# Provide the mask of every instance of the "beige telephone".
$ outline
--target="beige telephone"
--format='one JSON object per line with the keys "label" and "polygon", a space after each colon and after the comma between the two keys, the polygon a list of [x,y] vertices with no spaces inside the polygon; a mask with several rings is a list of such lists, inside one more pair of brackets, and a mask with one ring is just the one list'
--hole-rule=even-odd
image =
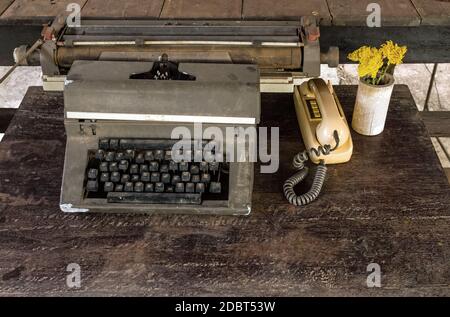
{"label": "beige telephone", "polygon": [[[298,206],[307,204],[317,199],[325,180],[326,172],[326,164],[334,164],[348,162],[352,156],[353,146],[349,128],[346,119],[339,101],[331,85],[324,82],[324,80],[317,78],[304,83],[294,88],[294,99],[297,116],[306,150],[296,155],[293,161],[293,166],[299,171],[285,182],[283,188],[285,196],[290,203]],[[304,180],[308,173],[308,168],[304,163],[309,159],[319,165],[311,188],[308,192],[302,195],[297,195],[293,188],[299,183]]]}

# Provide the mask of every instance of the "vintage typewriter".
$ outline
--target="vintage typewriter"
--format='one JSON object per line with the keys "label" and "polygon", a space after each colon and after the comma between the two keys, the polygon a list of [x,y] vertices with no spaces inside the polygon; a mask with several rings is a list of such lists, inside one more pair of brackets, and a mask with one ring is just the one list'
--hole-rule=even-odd
{"label": "vintage typewriter", "polygon": [[[193,132],[196,122],[201,122],[204,130],[211,126],[218,126],[225,132],[227,127],[255,127],[260,119],[260,92],[291,92],[307,77],[320,76],[320,62],[336,67],[339,60],[339,49],[331,46],[327,53],[320,52],[318,16],[303,17],[298,21],[267,21],[133,20],[107,20],[83,19],[78,26],[67,25],[64,16],[59,16],[51,23],[44,26],[41,38],[31,47],[25,45],[14,49],[16,65],[41,65],[44,90],[64,90],[67,143],[61,199],[61,209],[66,212],[152,212],[232,214],[246,214],[250,213],[253,176],[253,162],[228,163],[204,159],[187,162],[175,161],[170,150],[175,141],[171,137],[171,130],[180,125]],[[199,143],[196,147],[183,149],[184,154],[196,152],[210,140],[194,140]]]}
{"label": "vintage typewriter", "polygon": [[[195,123],[201,123],[203,131],[211,126],[219,127],[229,139],[226,128],[256,126],[260,117],[259,71],[257,66],[249,65],[194,63],[171,63],[165,54],[159,62],[84,61],[76,61],[67,76],[64,92],[67,141],[60,209],[66,212],[166,212],[199,214],[203,213],[246,214],[250,213],[253,178],[253,162],[230,162],[226,157],[219,161],[215,160],[217,145],[205,152],[205,146],[212,144],[211,140],[195,139],[186,145],[180,139],[172,138],[172,130],[177,127],[184,127],[194,136]],[[177,142],[181,145],[177,155],[184,158],[175,160],[173,147]]]}

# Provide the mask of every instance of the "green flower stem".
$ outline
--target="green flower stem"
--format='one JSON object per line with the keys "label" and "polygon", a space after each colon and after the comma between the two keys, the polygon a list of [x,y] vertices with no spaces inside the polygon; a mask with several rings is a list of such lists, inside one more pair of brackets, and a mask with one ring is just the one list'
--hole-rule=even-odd
{"label": "green flower stem", "polygon": [[382,72],[382,73],[379,78],[376,84],[376,85],[380,85],[381,80],[383,79],[386,74],[388,69],[391,64],[388,62],[386,66]]}

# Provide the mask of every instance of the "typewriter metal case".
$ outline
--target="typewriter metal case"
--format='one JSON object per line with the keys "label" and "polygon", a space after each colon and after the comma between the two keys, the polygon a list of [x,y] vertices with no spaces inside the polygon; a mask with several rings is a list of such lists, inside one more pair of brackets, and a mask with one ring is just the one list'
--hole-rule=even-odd
{"label": "typewriter metal case", "polygon": [[125,212],[207,214],[224,214],[237,215],[250,213],[253,182],[253,162],[229,163],[228,191],[226,199],[203,200],[201,204],[171,204],[112,203],[103,198],[88,198],[86,190],[86,170],[89,159],[89,152],[99,148],[99,141],[105,138],[158,139],[170,139],[174,127],[185,126],[193,133],[194,122],[202,122],[204,129],[213,126],[221,127],[224,136],[226,127],[245,127],[255,126],[259,123],[260,111],[259,68],[254,65],[216,64],[206,63],[179,63],[179,70],[195,76],[195,80],[142,80],[130,79],[131,74],[146,72],[153,67],[153,62],[97,61],[75,61],[66,79],[64,92],[65,108],[65,124],[67,141],[60,208],[66,212]]}

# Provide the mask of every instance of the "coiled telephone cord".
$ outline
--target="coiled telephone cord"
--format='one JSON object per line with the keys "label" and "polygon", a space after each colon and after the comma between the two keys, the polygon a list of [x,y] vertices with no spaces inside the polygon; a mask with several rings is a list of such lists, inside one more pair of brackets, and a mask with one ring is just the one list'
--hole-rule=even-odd
{"label": "coiled telephone cord", "polygon": [[299,171],[284,183],[283,188],[284,194],[289,203],[296,206],[304,206],[316,200],[321,191],[325,180],[327,169],[324,160],[320,160],[311,188],[307,193],[301,195],[297,195],[294,190],[294,187],[305,179],[310,169],[304,165],[309,160],[311,155],[315,154],[318,157],[322,155],[328,155],[339,147],[339,139],[338,132],[335,130],[333,135],[337,145],[333,148],[329,145],[320,146],[317,148],[312,148],[297,154],[293,160],[293,167]]}

